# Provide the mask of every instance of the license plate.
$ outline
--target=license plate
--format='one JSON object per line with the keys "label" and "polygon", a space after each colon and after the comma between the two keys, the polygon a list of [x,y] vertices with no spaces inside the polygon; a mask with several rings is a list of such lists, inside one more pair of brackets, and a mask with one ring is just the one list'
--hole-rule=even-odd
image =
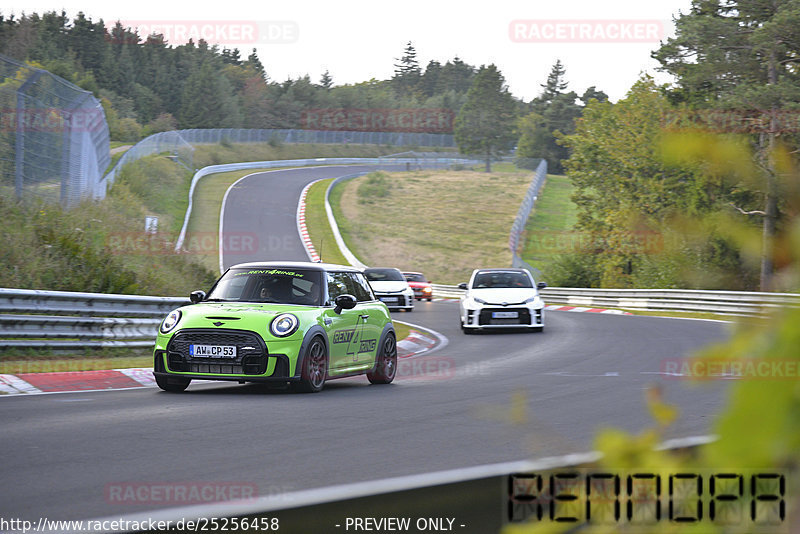
{"label": "license plate", "polygon": [[492,318],[497,319],[504,319],[517,318],[519,317],[518,312],[514,311],[500,311],[498,312],[492,312]]}
{"label": "license plate", "polygon": [[380,300],[385,303],[397,303],[398,300],[397,297],[380,297]]}
{"label": "license plate", "polygon": [[224,358],[236,358],[236,346],[203,345],[189,345],[189,355],[193,357]]}

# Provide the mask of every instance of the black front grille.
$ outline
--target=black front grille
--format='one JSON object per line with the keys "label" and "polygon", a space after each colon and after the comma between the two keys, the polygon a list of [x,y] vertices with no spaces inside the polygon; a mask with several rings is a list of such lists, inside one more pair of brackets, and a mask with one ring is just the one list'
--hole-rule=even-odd
{"label": "black front grille", "polygon": [[[531,325],[531,318],[529,308],[501,308],[487,308],[480,310],[479,319],[479,325]],[[517,312],[518,317],[514,318],[493,318],[492,316],[493,312]]]}
{"label": "black front grille", "polygon": [[[236,374],[257,375],[262,374],[266,371],[268,350],[261,337],[254,332],[225,329],[212,330],[208,329],[187,329],[175,334],[168,344],[168,362],[169,370],[177,372],[205,373],[210,374]],[[224,358],[194,357],[189,355],[189,348],[191,344],[198,345],[223,345],[236,347],[236,358]]]}

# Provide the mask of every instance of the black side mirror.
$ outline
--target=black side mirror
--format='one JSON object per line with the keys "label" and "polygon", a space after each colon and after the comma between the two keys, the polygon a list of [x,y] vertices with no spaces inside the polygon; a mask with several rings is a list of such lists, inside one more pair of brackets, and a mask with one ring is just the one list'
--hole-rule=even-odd
{"label": "black side mirror", "polygon": [[466,290],[467,288],[467,283],[460,283],[458,286],[459,290],[460,289]]}
{"label": "black side mirror", "polygon": [[198,290],[191,292],[189,297],[191,302],[194,304],[196,304],[204,300],[206,296],[205,292],[201,290]]}
{"label": "black side mirror", "polygon": [[334,301],[335,306],[334,311],[336,314],[340,314],[343,309],[351,309],[355,307],[357,303],[357,299],[352,295],[348,294],[344,294],[336,297]]}
{"label": "black side mirror", "polygon": [[537,283],[537,289],[541,290],[547,287],[547,283],[542,282],[538,282],[540,283]]}

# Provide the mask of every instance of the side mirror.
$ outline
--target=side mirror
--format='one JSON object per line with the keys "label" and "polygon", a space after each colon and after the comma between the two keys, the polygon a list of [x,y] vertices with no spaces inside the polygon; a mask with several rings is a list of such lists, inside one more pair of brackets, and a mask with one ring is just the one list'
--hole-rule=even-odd
{"label": "side mirror", "polygon": [[542,282],[538,282],[540,283],[537,283],[537,289],[541,290],[547,287],[547,283]]}
{"label": "side mirror", "polygon": [[467,283],[460,283],[459,285],[458,283],[458,288],[461,289],[466,290],[467,288]]}
{"label": "side mirror", "polygon": [[206,295],[205,291],[200,290],[196,290],[196,291],[191,292],[189,297],[191,302],[194,304],[196,304],[200,302],[205,299]]}
{"label": "side mirror", "polygon": [[351,309],[355,307],[357,303],[357,299],[352,295],[348,294],[344,294],[336,297],[334,301],[335,306],[334,311],[336,314],[340,314],[343,309]]}

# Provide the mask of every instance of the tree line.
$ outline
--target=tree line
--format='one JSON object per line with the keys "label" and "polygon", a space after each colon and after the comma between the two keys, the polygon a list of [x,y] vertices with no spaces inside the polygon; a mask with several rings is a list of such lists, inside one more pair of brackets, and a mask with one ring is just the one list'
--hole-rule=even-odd
{"label": "tree line", "polygon": [[134,140],[146,134],[177,128],[302,128],[302,111],[317,108],[388,108],[417,107],[459,110],[477,70],[457,57],[442,63],[433,59],[423,68],[419,65],[413,45],[409,44],[395,66],[395,75],[389,80],[371,79],[362,83],[335,85],[333,76],[327,70],[316,83],[308,75],[283,81],[272,80],[255,50],[246,56],[236,48],[221,48],[201,40],[173,46],[160,34],[142,35],[118,22],[109,28],[103,20],[95,21],[81,12],[71,21],[64,12],[49,11],[40,15],[0,16],[0,53],[49,71],[94,93],[103,100],[113,139]]}

